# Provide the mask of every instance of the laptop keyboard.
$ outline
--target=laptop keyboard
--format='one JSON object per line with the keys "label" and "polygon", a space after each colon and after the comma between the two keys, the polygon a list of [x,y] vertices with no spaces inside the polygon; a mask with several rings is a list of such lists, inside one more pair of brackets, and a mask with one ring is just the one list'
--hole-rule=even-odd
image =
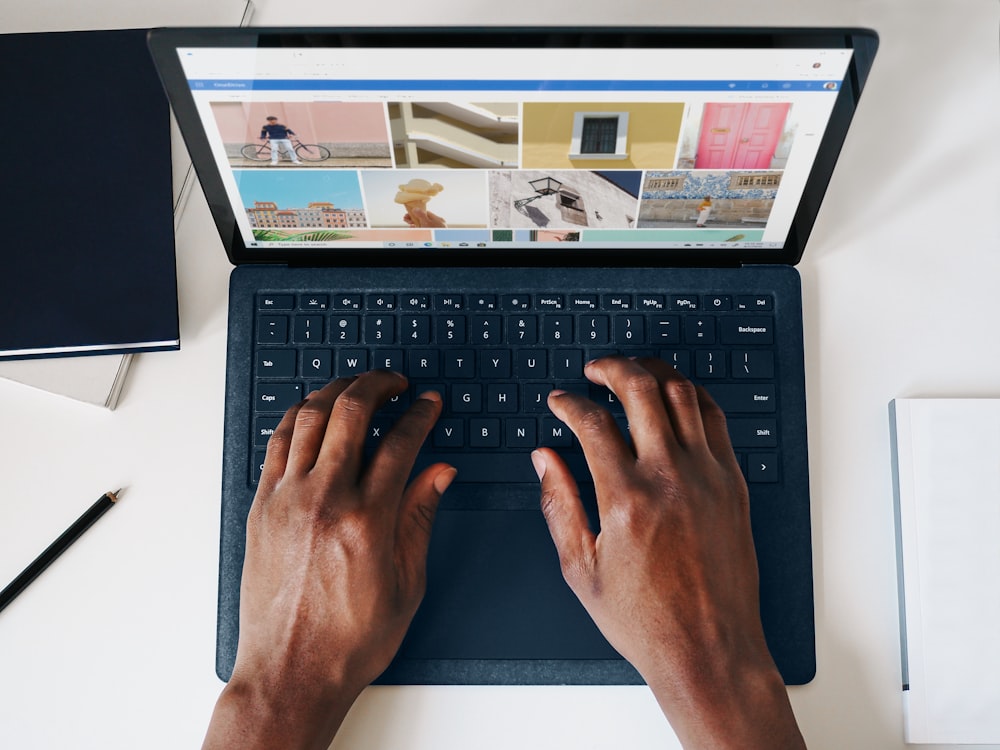
{"label": "laptop keyboard", "polygon": [[372,294],[326,292],[310,294],[277,292],[258,294],[254,350],[254,403],[249,473],[252,484],[258,482],[267,440],[288,408],[333,379],[383,367],[405,373],[411,382],[408,391],[385,406],[374,418],[365,441],[371,450],[420,391],[437,390],[443,398],[443,413],[422,450],[419,466],[443,459],[459,468],[458,482],[537,482],[527,454],[539,445],[558,447],[579,479],[587,476],[581,449],[572,432],[546,409],[547,393],[555,387],[588,396],[609,409],[627,437],[627,421],[622,406],[607,389],[590,383],[582,376],[585,362],[612,354],[659,357],[707,388],[727,416],[730,435],[748,483],[777,483],[780,479],[776,406],[773,301],[770,295],[636,294],[528,294],[520,295],[428,293]]}

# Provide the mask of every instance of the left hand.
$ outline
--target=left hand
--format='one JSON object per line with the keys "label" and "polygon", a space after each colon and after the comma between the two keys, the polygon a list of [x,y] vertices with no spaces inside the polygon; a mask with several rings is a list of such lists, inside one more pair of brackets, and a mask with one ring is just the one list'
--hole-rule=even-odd
{"label": "left hand", "polygon": [[[244,707],[253,705],[259,716],[278,715],[298,728],[283,727],[284,747],[305,746],[291,740],[299,730],[336,720],[333,733],[356,696],[387,667],[398,649],[425,590],[426,558],[432,524],[439,498],[455,476],[455,468],[435,463],[406,485],[418,451],[441,411],[441,400],[437,393],[421,394],[384,438],[367,466],[363,459],[365,436],[374,412],[386,401],[406,388],[406,378],[395,372],[375,371],[333,382],[288,411],[270,439],[258,490],[247,521],[247,543],[241,592],[239,643],[233,675],[219,706],[225,706],[227,697]],[[319,734],[332,740],[328,725]]]}

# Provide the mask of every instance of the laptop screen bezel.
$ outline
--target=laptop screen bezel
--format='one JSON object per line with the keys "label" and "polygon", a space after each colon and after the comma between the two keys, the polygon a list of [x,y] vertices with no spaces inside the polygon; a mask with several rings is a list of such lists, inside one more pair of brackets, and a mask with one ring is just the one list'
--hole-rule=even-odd
{"label": "laptop screen bezel", "polygon": [[[149,34],[149,45],[230,261],[235,265],[251,263],[328,266],[541,266],[737,266],[747,264],[796,264],[802,256],[866,80],[878,42],[877,33],[868,29],[828,28],[797,29],[728,28],[359,28],[231,28],[154,29]],[[504,248],[470,253],[468,249],[328,248],[250,248],[245,244],[178,56],[178,48],[318,48],[341,47],[397,48],[539,48],[850,49],[854,52],[787,236],[781,248],[661,248],[623,249],[598,243],[574,243],[565,249]]]}

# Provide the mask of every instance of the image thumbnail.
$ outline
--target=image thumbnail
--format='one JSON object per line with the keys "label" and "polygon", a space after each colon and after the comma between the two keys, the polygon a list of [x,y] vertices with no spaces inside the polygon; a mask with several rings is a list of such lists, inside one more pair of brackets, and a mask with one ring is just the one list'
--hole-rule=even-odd
{"label": "image thumbnail", "polygon": [[371,226],[385,228],[421,228],[425,229],[460,228],[486,228],[488,215],[487,188],[486,174],[478,170],[407,170],[390,172],[368,171],[362,172],[362,183]]}
{"label": "image thumbnail", "polygon": [[780,171],[757,172],[716,171],[692,172],[680,171],[658,172],[647,172],[642,188],[638,226],[642,228],[763,228],[767,223],[782,176]]}
{"label": "image thumbnail", "polygon": [[544,230],[594,228],[627,229],[635,226],[638,214],[638,201],[642,171],[595,171],[581,170],[521,171],[498,171],[490,171],[490,225],[496,228],[521,228]]}
{"label": "image thumbnail", "polygon": [[763,170],[784,168],[793,143],[798,123],[790,103],[707,103],[701,108],[693,108],[685,125],[677,165],[678,169],[734,169]]}
{"label": "image thumbnail", "polygon": [[357,172],[329,170],[307,172],[239,170],[234,173],[249,223],[257,241],[282,241],[286,240],[327,242],[354,238],[356,230],[365,229],[367,224]]}
{"label": "image thumbnail", "polygon": [[398,102],[387,105],[395,159],[398,167],[475,168],[518,167],[518,106],[516,102],[499,103],[427,102]]}
{"label": "image thumbnail", "polygon": [[684,108],[684,103],[530,103],[523,104],[522,153],[522,167],[530,169],[663,169],[674,168]]}
{"label": "image thumbnail", "polygon": [[278,166],[299,168],[320,167],[392,167],[391,150],[383,105],[379,103],[346,102],[212,102],[211,107],[231,166],[235,168],[249,168]]}

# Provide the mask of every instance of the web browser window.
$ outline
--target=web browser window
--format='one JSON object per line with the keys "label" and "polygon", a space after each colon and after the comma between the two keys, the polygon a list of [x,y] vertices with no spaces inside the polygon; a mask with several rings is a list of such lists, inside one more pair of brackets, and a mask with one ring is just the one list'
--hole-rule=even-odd
{"label": "web browser window", "polygon": [[495,248],[565,249],[567,242],[627,248],[782,248],[849,64],[850,49],[388,49],[382,48],[236,49],[190,48],[178,52],[244,242],[257,248],[469,248],[470,253]]}

